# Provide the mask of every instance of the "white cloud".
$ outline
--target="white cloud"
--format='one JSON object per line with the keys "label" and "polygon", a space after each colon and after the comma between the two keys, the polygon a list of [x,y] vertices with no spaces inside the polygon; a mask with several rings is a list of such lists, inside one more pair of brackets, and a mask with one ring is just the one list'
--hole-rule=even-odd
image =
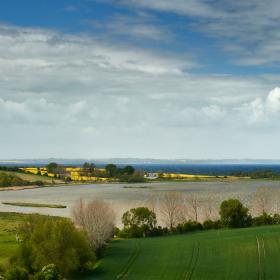
{"label": "white cloud", "polygon": [[280,88],[276,87],[278,88],[276,88],[270,92],[266,100],[266,105],[269,111],[273,112],[271,113],[276,113],[280,112]]}
{"label": "white cloud", "polygon": [[[196,63],[177,54],[173,56],[134,47],[126,47],[97,41],[93,38],[80,35],[72,36],[45,30],[0,26],[0,125],[1,131],[0,144],[3,148],[0,154],[0,158],[23,157],[48,157],[52,156],[79,157],[127,156],[176,157],[201,156],[197,143],[205,144],[209,133],[209,145],[222,145],[219,135],[220,129],[230,138],[240,136],[243,129],[251,128],[252,124],[262,124],[255,128],[257,133],[270,125],[279,126],[276,113],[270,114],[268,109],[277,111],[278,94],[272,93],[266,98],[267,93],[277,85],[277,79],[224,76],[194,75],[186,73],[184,69],[191,69]],[[204,153],[204,157],[212,157],[216,149],[209,149],[209,154]],[[259,114],[262,109],[264,116]],[[232,153],[236,150],[232,146]]]}
{"label": "white cloud", "polygon": [[272,65],[274,66],[280,62],[279,56],[280,46],[280,26],[279,22],[280,12],[280,2],[277,0],[264,1],[260,0],[220,0],[216,1],[200,0],[191,0],[187,1],[181,0],[159,0],[155,1],[143,0],[120,0],[116,3],[138,8],[173,13],[188,17],[194,23],[188,25],[191,30],[200,31],[209,36],[218,38],[222,49],[235,55],[233,61],[234,63],[242,65]]}

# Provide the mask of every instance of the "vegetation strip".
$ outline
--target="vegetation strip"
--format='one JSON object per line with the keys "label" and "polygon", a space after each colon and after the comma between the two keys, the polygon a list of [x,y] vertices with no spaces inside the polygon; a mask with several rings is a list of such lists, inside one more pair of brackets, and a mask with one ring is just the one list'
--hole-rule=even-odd
{"label": "vegetation strip", "polygon": [[66,208],[68,207],[64,205],[52,204],[45,204],[35,203],[19,202],[2,202],[2,204],[7,205],[13,206],[28,207],[35,207],[52,208]]}

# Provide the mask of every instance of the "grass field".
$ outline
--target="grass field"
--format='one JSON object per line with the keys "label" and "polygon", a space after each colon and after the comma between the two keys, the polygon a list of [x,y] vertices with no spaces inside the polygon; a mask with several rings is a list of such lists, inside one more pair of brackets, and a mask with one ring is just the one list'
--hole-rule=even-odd
{"label": "grass field", "polygon": [[[72,279],[91,280],[111,280],[115,279],[138,280],[168,280],[215,279],[280,279],[280,268],[279,264],[280,250],[280,226],[267,226],[243,229],[208,231],[182,235],[175,235],[167,237],[159,237],[138,239],[116,240],[112,242],[104,257],[94,272],[82,276],[80,275]],[[16,229],[27,215],[11,213],[0,213],[0,268],[8,265],[9,258],[14,254],[18,246],[15,239]]]}
{"label": "grass field", "polygon": [[213,279],[280,279],[280,268],[279,264],[280,254],[280,226],[268,226],[264,227],[232,230],[223,230],[203,232],[191,234],[141,239],[119,240],[112,242],[105,257],[92,275],[87,275],[82,279],[110,280],[114,279],[141,280],[145,279],[154,280],[158,279],[163,280]]}
{"label": "grass field", "polygon": [[0,212],[0,268],[6,267],[8,265],[9,259],[15,252],[18,246],[18,244],[16,241],[16,230],[19,225],[23,220],[26,215],[22,214],[10,213],[4,213]]}
{"label": "grass field", "polygon": [[21,172],[2,171],[1,171],[0,172],[1,172],[9,174],[18,176],[19,177],[24,180],[32,182],[37,181],[42,181],[46,183],[47,184],[52,184],[53,182],[57,184],[59,183],[63,183],[63,181],[58,179],[55,179],[50,177],[38,175],[33,174],[29,174]]}

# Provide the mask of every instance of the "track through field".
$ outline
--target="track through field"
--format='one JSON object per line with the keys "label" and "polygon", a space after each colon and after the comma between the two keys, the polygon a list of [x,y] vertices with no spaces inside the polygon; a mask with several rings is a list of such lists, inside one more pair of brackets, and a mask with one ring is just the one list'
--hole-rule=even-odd
{"label": "track through field", "polygon": [[196,268],[199,256],[199,243],[196,243],[193,247],[191,257],[187,266],[186,272],[185,270],[183,273],[183,275],[182,280],[191,280],[192,278],[192,276]]}
{"label": "track through field", "polygon": [[158,237],[137,239],[119,240],[112,242],[110,247],[105,257],[97,269],[89,276],[79,279],[84,280],[187,280],[246,280],[275,280],[280,280],[280,268],[279,264],[280,254],[280,226],[267,226],[261,227],[244,229],[228,230],[217,230],[162,237]]}
{"label": "track through field", "polygon": [[137,258],[138,257],[140,252],[141,242],[140,240],[136,240],[135,243],[135,249],[133,253],[126,264],[124,266],[120,272],[117,276],[116,279],[120,279],[118,280],[125,279],[127,277],[131,268],[135,262]]}

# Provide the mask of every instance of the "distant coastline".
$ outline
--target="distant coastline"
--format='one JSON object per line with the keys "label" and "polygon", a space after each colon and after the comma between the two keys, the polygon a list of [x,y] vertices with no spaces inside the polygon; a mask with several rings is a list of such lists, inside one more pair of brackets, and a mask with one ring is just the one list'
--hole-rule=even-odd
{"label": "distant coastline", "polygon": [[55,162],[66,165],[80,165],[86,162],[94,162],[97,164],[103,165],[107,163],[121,164],[280,164],[280,159],[167,159],[145,158],[90,158],[39,158],[37,159],[0,159],[0,165],[6,165],[4,164],[13,165],[32,165],[36,164],[39,165],[43,165],[47,164],[51,162]]}

